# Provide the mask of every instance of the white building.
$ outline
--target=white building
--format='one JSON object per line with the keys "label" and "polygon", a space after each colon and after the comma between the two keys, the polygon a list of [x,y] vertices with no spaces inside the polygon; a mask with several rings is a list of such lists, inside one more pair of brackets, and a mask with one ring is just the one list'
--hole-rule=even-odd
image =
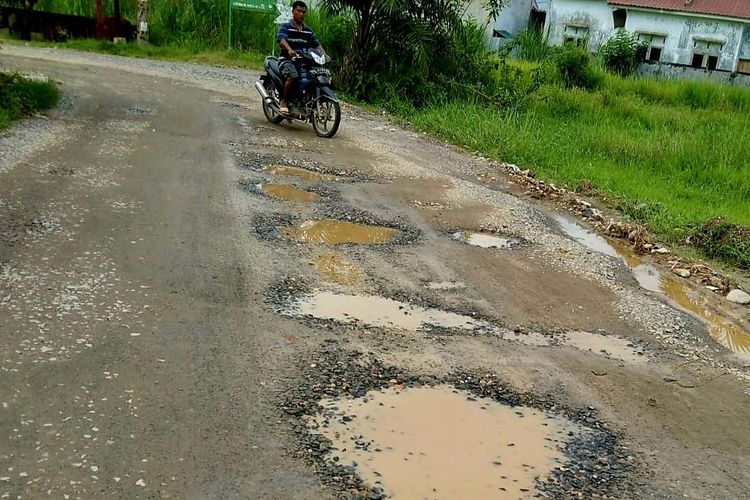
{"label": "white building", "polygon": [[551,0],[545,27],[550,32],[550,43],[558,45],[565,43],[585,43],[593,52],[614,34],[618,28],[624,28],[649,44],[647,59],[651,62],[690,67],[703,70],[750,74],[750,0]]}
{"label": "white building", "polygon": [[466,11],[465,17],[474,19],[481,25],[485,25],[486,29],[485,34],[487,43],[489,47],[496,49],[518,33],[530,27],[543,28],[550,0],[507,0],[499,15],[494,19],[489,19],[484,0],[471,0]]}

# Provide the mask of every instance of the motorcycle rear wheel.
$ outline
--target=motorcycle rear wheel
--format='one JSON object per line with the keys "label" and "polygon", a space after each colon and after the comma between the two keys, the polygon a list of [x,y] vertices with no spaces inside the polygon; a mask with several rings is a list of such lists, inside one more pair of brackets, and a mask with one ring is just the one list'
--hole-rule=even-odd
{"label": "motorcycle rear wheel", "polygon": [[[284,116],[279,113],[278,108],[274,107],[273,104],[269,104],[264,98],[262,104],[263,111],[265,116],[268,121],[274,124],[279,124],[284,120]],[[270,82],[265,83],[265,87],[266,91],[270,97],[278,102],[278,93],[273,83],[269,81]]]}
{"label": "motorcycle rear wheel", "polygon": [[317,136],[324,138],[330,138],[335,135],[340,125],[341,115],[340,106],[338,102],[332,100],[322,95],[315,103],[311,120],[313,128]]}

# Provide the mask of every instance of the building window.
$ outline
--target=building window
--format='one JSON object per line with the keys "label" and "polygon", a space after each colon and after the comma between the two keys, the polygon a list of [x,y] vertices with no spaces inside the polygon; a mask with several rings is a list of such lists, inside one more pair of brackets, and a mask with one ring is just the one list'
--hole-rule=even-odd
{"label": "building window", "polygon": [[589,34],[589,29],[587,26],[573,25],[566,25],[564,31],[564,35],[563,39],[565,44],[571,44],[586,47]]}
{"label": "building window", "polygon": [[646,45],[647,47],[645,55],[645,61],[655,63],[660,62],[666,40],[666,35],[662,34],[640,32],[636,34],[638,41]]}
{"label": "building window", "polygon": [[738,72],[744,74],[750,74],[750,59],[740,59],[738,65]]}
{"label": "building window", "polygon": [[625,28],[627,19],[627,11],[624,9],[617,9],[613,11],[613,21],[615,29],[621,28]]}
{"label": "building window", "polygon": [[723,42],[718,41],[695,39],[694,44],[693,56],[691,66],[695,68],[703,68],[712,71],[717,69],[721,51],[723,48]]}

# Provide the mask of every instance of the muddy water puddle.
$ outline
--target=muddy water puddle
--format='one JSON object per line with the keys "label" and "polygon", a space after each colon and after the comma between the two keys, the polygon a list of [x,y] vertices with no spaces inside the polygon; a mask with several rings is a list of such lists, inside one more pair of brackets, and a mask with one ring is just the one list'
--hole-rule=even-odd
{"label": "muddy water puddle", "polygon": [[272,174],[279,176],[300,178],[305,181],[335,181],[341,178],[331,174],[325,174],[311,170],[309,170],[299,167],[284,165],[268,165],[263,169]]}
{"label": "muddy water puddle", "polygon": [[750,331],[742,326],[740,318],[733,318],[733,314],[729,311],[712,295],[702,290],[692,290],[687,284],[670,276],[664,276],[661,285],[664,292],[683,309],[694,314],[708,324],[709,333],[715,340],[731,351],[740,359],[750,362]]}
{"label": "muddy water puddle", "polygon": [[282,230],[282,234],[284,238],[306,243],[319,243],[328,245],[351,244],[373,245],[390,243],[396,238],[398,230],[386,227],[368,225],[329,219],[307,220],[293,227]]}
{"label": "muddy water puddle", "polygon": [[455,313],[432,308],[426,308],[379,296],[353,295],[324,291],[317,291],[298,298],[288,307],[288,314],[295,316],[310,316],[321,319],[335,320],[344,323],[359,322],[372,327],[392,328],[410,331],[428,330],[432,327],[450,328],[471,331],[488,330],[493,328],[490,323],[467,316]]}
{"label": "muddy water puddle", "polygon": [[312,192],[299,189],[292,186],[281,184],[258,184],[257,187],[260,191],[267,196],[274,198],[288,201],[309,202],[313,202],[321,200],[322,198],[319,194]]}
{"label": "muddy water puddle", "polygon": [[750,361],[750,328],[743,326],[741,318],[735,317],[734,313],[722,303],[721,299],[706,291],[693,286],[688,282],[667,274],[663,274],[655,267],[646,263],[638,256],[632,253],[629,248],[615,242],[611,243],[606,239],[587,230],[578,224],[556,213],[554,217],[559,224],[564,233],[570,236],[592,250],[622,259],[631,270],[639,284],[644,289],[665,295],[671,302],[707,323],[709,332],[712,337],[743,360]]}
{"label": "muddy water puddle", "polygon": [[520,406],[512,408],[490,400],[477,400],[469,393],[447,386],[371,391],[364,398],[345,400],[322,400],[324,410],[311,425],[333,442],[333,448],[330,453],[342,465],[355,464],[359,476],[372,487],[381,487],[389,497],[396,499],[489,499],[531,497],[538,477],[541,481],[565,459],[560,449],[566,435],[579,427],[566,420],[549,417],[539,410]]}
{"label": "muddy water puddle", "polygon": [[614,257],[619,258],[620,256],[614,248],[609,243],[606,239],[589,230],[569,219],[559,214],[551,214],[563,232],[586,247],[597,252]]}
{"label": "muddy water puddle", "polygon": [[326,281],[343,285],[355,285],[364,281],[364,273],[361,268],[354,263],[337,254],[331,253],[327,253],[316,256],[313,260],[313,264],[315,268]]}
{"label": "muddy water puddle", "polygon": [[661,273],[656,267],[646,264],[626,247],[617,244],[587,229],[566,217],[559,214],[553,214],[553,217],[563,232],[584,246],[594,251],[623,260],[630,269],[640,286],[648,291],[657,292],[662,292],[661,283]]}
{"label": "muddy water puddle", "polygon": [[474,246],[485,248],[494,248],[506,250],[512,249],[521,245],[521,240],[516,238],[484,233],[464,231],[460,231],[452,234],[452,238],[458,241]]}
{"label": "muddy water puddle", "polygon": [[583,351],[590,351],[600,355],[611,358],[631,363],[645,363],[647,359],[641,350],[635,347],[630,341],[617,337],[609,335],[604,335],[582,331],[567,332],[563,343]]}
{"label": "muddy water puddle", "polygon": [[294,177],[306,181],[315,182],[319,181],[328,182],[332,182],[341,179],[339,176],[331,174],[325,174],[314,170],[310,170],[300,167],[294,167],[290,165],[267,165],[262,169],[267,172],[280,177]]}

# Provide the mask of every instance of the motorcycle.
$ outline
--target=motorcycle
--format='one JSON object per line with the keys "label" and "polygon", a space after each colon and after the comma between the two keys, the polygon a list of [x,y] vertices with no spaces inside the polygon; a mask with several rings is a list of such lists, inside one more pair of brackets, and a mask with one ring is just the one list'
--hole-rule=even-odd
{"label": "motorcycle", "polygon": [[279,107],[285,81],[280,71],[278,58],[271,56],[266,57],[264,64],[266,72],[254,85],[261,97],[264,115],[269,122],[279,124],[285,119],[311,123],[316,134],[320,137],[329,138],[335,135],[340,125],[341,115],[339,100],[330,86],[330,71],[326,68],[327,56],[315,50],[310,50],[300,56],[297,66],[300,75],[293,97],[289,99],[289,113],[281,115]]}

